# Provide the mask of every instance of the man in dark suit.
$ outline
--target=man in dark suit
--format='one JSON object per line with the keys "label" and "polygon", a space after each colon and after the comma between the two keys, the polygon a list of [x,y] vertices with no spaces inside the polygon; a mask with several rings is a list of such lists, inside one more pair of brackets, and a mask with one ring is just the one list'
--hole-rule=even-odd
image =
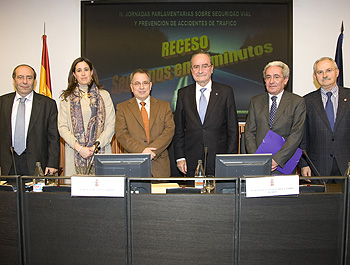
{"label": "man in dark suit", "polygon": [[[310,93],[305,96],[306,108],[306,112],[305,133],[300,147],[305,150],[321,176],[342,176],[346,171],[348,162],[350,161],[350,90],[337,85],[337,78],[339,74],[339,70],[336,63],[332,58],[324,57],[315,62],[313,67],[314,77],[320,86],[319,89]],[[301,167],[301,172],[303,176],[311,176],[312,174],[310,167],[304,159],[301,159],[299,164]],[[325,110],[330,106],[330,111]]]}
{"label": "man in dark suit", "polygon": [[232,87],[214,82],[210,79],[213,72],[210,54],[201,52],[203,53],[194,54],[191,60],[191,69],[192,75],[196,83],[180,89],[178,93],[175,115],[175,128],[174,145],[175,157],[178,169],[184,174],[188,176],[194,176],[196,166],[199,159],[204,160],[204,151],[206,146],[208,154],[206,174],[210,175],[214,175],[215,171],[215,160],[216,154],[231,153],[238,153],[238,122],[234,96]]}
{"label": "man in dark suit", "polygon": [[286,162],[292,157],[299,145],[302,139],[304,131],[305,111],[305,103],[303,98],[299,96],[284,90],[289,78],[289,68],[285,63],[278,61],[273,61],[266,65],[263,72],[267,92],[256,96],[251,99],[245,127],[245,144],[247,153],[255,153],[269,130],[270,130],[285,138],[285,142],[282,147],[272,158],[272,166],[271,171],[275,171],[279,165],[282,169]]}
{"label": "man in dark suit", "polygon": [[[150,96],[152,85],[148,71],[141,69],[137,69],[131,74],[130,78],[131,82],[130,86],[133,93],[134,97],[117,105],[115,130],[117,140],[123,147],[125,152],[132,153],[147,153],[151,154],[151,168],[153,177],[170,177],[170,162],[167,148],[171,142],[174,134],[174,122],[172,113],[169,102],[157,99]],[[145,116],[143,119],[143,111]]]}
{"label": "man in dark suit", "polygon": [[[13,72],[13,84],[17,91],[0,97],[0,162],[1,170],[3,175],[33,175],[35,170],[36,162],[41,162],[44,173],[52,175],[57,171],[59,164],[59,152],[60,148],[59,135],[57,127],[57,107],[55,101],[45,96],[38,94],[33,91],[35,85],[36,75],[35,70],[30,66],[22,64],[16,67]],[[23,104],[22,126],[23,134],[18,134],[20,121],[16,114],[19,113],[20,104]],[[11,152],[13,152],[16,168],[14,167]],[[18,147],[19,142],[23,143]]]}

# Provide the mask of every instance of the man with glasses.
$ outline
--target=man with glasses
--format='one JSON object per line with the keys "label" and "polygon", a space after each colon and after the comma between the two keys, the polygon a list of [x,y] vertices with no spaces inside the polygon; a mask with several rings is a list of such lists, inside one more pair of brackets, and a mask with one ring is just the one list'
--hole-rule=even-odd
{"label": "man with glasses", "polygon": [[165,101],[159,100],[150,96],[152,85],[151,78],[149,72],[143,69],[136,69],[130,76],[130,86],[134,96],[133,98],[117,105],[115,131],[118,142],[122,145],[124,152],[131,153],[147,153],[151,154],[151,168],[153,177],[170,177],[170,162],[167,148],[172,140],[174,133],[174,124],[173,115],[170,107],[170,103]]}
{"label": "man with glasses", "polygon": [[193,77],[196,82],[186,87],[179,89],[175,114],[175,130],[174,143],[175,157],[178,169],[185,175],[193,178],[199,158],[204,162],[205,156],[205,150],[207,150],[207,162],[205,171],[207,175],[214,175],[215,171],[215,160],[216,154],[231,153],[238,153],[238,122],[234,96],[232,88],[226,85],[214,82],[210,79],[213,72],[213,67],[209,53],[202,52],[193,55],[191,61],[191,72]]}
{"label": "man with glasses", "polygon": [[34,174],[36,163],[40,161],[45,174],[52,175],[57,172],[59,165],[60,140],[57,125],[57,107],[54,100],[33,91],[36,83],[36,74],[34,69],[30,65],[21,64],[14,69],[12,74],[13,82],[16,92],[9,93],[0,97],[0,119],[1,123],[0,134],[0,163],[2,175],[23,175],[30,176]]}
{"label": "man with glasses", "polygon": [[278,174],[277,167],[283,168],[286,162],[292,157],[299,146],[303,136],[304,131],[305,111],[305,103],[303,98],[299,96],[284,90],[289,78],[289,67],[284,63],[280,61],[274,61],[267,64],[263,71],[263,75],[267,92],[256,96],[251,99],[245,127],[245,144],[247,153],[255,153],[269,130],[274,132],[281,136],[286,140],[281,149],[272,156],[272,166],[271,170],[274,174]]}
{"label": "man with glasses", "polygon": [[[342,176],[346,171],[348,162],[350,161],[350,90],[337,85],[337,78],[339,74],[339,70],[336,63],[332,58],[326,57],[322,57],[314,63],[313,70],[315,79],[321,87],[319,89],[310,93],[305,96],[306,108],[306,113],[305,132],[301,146],[308,154],[310,159],[313,163],[321,176]],[[303,176],[310,176],[318,173],[312,174],[310,167],[305,160],[301,159],[299,164],[301,167],[301,172]]]}

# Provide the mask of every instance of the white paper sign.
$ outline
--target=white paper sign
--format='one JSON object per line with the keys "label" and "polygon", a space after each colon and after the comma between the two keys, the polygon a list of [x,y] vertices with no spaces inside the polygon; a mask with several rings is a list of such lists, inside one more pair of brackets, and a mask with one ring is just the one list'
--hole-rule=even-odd
{"label": "white paper sign", "polygon": [[256,177],[246,178],[246,197],[263,197],[270,196],[291,195],[295,195],[299,194],[299,175],[280,175],[278,176],[272,176]]}
{"label": "white paper sign", "polygon": [[124,191],[125,179],[124,177],[90,176],[71,176],[71,196],[79,196],[102,197],[124,197]]}

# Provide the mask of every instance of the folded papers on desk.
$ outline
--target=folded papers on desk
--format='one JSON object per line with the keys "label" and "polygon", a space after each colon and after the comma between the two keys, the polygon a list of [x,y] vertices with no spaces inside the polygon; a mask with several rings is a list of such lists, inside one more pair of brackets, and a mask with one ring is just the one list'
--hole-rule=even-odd
{"label": "folded papers on desk", "polygon": [[[271,153],[273,155],[279,151],[282,147],[286,140],[281,136],[270,130],[269,130],[266,135],[264,139],[258,148],[256,152],[256,154],[260,154]],[[288,160],[283,168],[282,169],[279,165],[277,168],[278,171],[286,175],[291,174],[297,165],[299,161],[302,154],[302,149],[298,148],[292,157]]]}
{"label": "folded papers on desk", "polygon": [[151,190],[152,194],[166,194],[167,187],[168,188],[179,188],[179,184],[177,183],[156,183],[151,185]]}

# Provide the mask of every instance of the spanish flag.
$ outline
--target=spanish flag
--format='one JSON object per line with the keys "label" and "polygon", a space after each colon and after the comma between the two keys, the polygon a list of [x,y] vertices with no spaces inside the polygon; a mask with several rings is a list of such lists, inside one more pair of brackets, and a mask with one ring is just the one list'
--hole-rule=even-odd
{"label": "spanish flag", "polygon": [[342,52],[343,36],[344,28],[343,21],[341,27],[341,32],[338,38],[336,50],[335,61],[337,64],[339,71],[339,75],[337,80],[337,84],[340,86],[343,86],[344,81],[343,76],[343,57]]}
{"label": "spanish flag", "polygon": [[49,60],[47,44],[46,39],[47,36],[44,34],[42,38],[43,38],[42,60],[41,67],[40,78],[39,93],[47,96],[51,98],[52,98],[52,93],[51,82],[50,73]]}

